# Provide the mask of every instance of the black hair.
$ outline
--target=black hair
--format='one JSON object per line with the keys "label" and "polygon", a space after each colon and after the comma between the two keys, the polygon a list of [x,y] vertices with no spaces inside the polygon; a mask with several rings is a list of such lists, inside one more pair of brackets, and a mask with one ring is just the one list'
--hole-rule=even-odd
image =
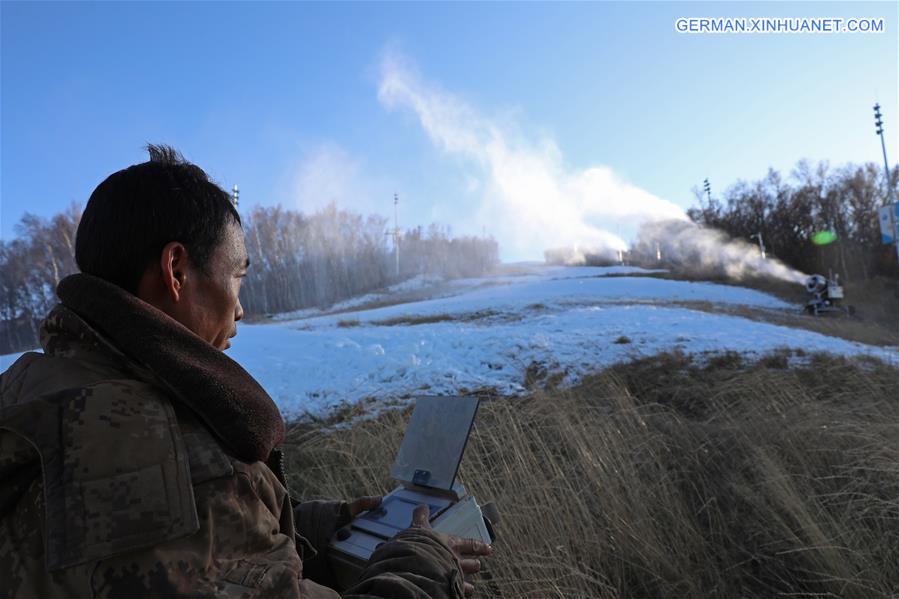
{"label": "black hair", "polygon": [[148,265],[158,260],[163,247],[173,240],[182,243],[187,249],[191,263],[207,275],[210,257],[224,237],[228,225],[234,222],[240,225],[240,218],[228,193],[212,181],[202,169],[184,159],[181,154],[169,146],[149,144],[146,148],[150,157],[149,161],[126,168],[107,177],[93,192],[82,215],[76,236],[75,259],[81,271],[107,280],[134,294]]}

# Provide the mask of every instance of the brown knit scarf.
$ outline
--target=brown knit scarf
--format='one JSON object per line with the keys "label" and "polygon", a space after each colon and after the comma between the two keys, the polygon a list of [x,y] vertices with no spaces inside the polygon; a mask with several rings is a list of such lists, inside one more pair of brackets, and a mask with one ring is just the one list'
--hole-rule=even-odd
{"label": "brown knit scarf", "polygon": [[195,412],[227,448],[244,461],[268,460],[270,452],[284,439],[285,425],[276,405],[260,384],[235,361],[210,345],[176,320],[117,286],[97,277],[85,274],[76,274],[63,279],[58,285],[57,294],[65,306],[73,311],[131,359],[149,370],[175,392],[177,399]]}

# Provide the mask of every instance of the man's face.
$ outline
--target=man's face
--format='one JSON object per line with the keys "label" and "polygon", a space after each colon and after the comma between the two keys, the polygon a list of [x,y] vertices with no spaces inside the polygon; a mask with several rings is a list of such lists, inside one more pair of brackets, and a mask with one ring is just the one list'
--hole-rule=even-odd
{"label": "man's face", "polygon": [[208,267],[208,275],[193,266],[188,267],[188,280],[183,290],[186,309],[180,321],[196,334],[219,350],[224,350],[230,347],[230,338],[236,335],[236,322],[242,318],[243,310],[239,300],[240,280],[245,276],[249,262],[241,228],[236,222],[232,222],[227,228],[222,240],[211,256]]}

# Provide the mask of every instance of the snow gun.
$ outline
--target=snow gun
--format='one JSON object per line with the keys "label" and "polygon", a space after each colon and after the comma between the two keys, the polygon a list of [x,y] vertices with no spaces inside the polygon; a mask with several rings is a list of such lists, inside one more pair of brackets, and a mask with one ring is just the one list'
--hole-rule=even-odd
{"label": "snow gun", "polygon": [[831,273],[828,278],[821,275],[813,275],[807,278],[805,284],[806,290],[811,297],[804,308],[806,313],[817,316],[821,314],[837,312],[851,315],[854,314],[854,307],[842,304],[844,297],[843,287],[839,283],[839,276]]}
{"label": "snow gun", "polygon": [[337,530],[330,542],[329,557],[339,587],[345,589],[352,585],[361,573],[373,552],[380,546],[410,526],[414,509],[420,505],[428,505],[430,526],[435,531],[464,538],[471,538],[492,544],[496,537],[494,526],[500,518],[493,503],[481,505],[455,480],[480,401],[475,397],[429,397],[418,397],[390,474],[400,485],[386,496],[378,508],[360,514],[348,525]]}

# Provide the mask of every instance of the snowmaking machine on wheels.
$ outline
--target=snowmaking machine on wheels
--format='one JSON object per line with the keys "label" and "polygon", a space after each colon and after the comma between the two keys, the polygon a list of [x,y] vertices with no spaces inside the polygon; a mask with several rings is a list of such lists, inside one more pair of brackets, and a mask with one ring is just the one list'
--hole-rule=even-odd
{"label": "snowmaking machine on wheels", "polygon": [[843,288],[839,283],[839,275],[832,274],[828,277],[816,274],[807,278],[805,284],[806,290],[811,297],[804,307],[804,311],[808,314],[817,316],[828,313],[840,313],[850,315],[855,313],[854,307],[850,305],[844,305],[844,293]]}

